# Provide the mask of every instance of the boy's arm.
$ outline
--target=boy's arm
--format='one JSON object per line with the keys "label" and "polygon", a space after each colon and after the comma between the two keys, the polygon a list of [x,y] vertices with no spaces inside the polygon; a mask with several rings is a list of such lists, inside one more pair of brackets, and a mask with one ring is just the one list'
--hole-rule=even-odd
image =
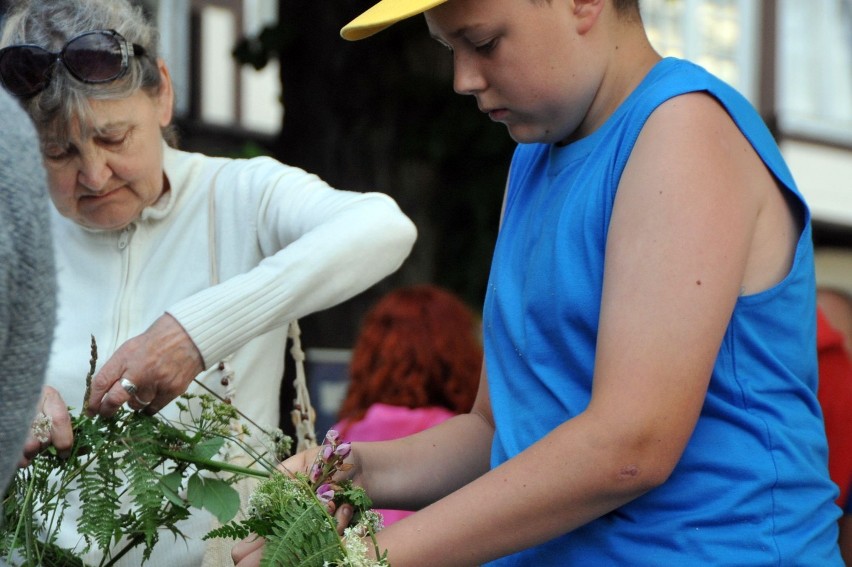
{"label": "boy's arm", "polygon": [[[491,416],[486,373],[483,365],[478,393],[470,413],[457,416],[421,433],[393,441],[353,443],[347,462],[355,465],[350,474],[356,482],[364,487],[377,508],[417,509],[443,497],[469,482],[488,470],[491,441],[494,429]],[[232,557],[237,567],[259,567],[263,552],[264,540],[251,535],[232,547]],[[281,468],[291,472],[307,472],[318,450],[314,448],[297,454],[285,461]],[[337,515],[344,523],[349,520],[341,517],[339,508]]]}
{"label": "boy's arm", "polygon": [[387,442],[353,443],[352,454],[355,460],[356,482],[362,485],[378,508],[419,509],[447,495],[483,474],[489,469],[490,451],[494,429],[488,393],[487,375],[483,364],[477,396],[470,413],[456,416],[434,427],[402,439]]}

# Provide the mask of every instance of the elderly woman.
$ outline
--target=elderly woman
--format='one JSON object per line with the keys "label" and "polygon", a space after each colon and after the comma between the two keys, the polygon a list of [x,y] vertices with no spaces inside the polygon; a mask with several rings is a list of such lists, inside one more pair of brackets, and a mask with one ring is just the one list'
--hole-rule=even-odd
{"label": "elderly woman", "polygon": [[[102,364],[93,380],[88,409],[107,417],[125,402],[133,409],[177,417],[176,396],[197,390],[195,379],[226,398],[259,425],[276,427],[287,322],[348,299],[396,270],[410,251],[416,235],[415,227],[388,196],[335,190],[314,175],[267,158],[232,160],[179,151],[165,142],[172,117],[173,91],[167,66],[157,55],[157,33],[140,11],[125,0],[33,0],[20,2],[7,18],[0,41],[0,77],[5,88],[19,98],[37,127],[55,213],[53,220],[59,293],[58,323],[48,368],[45,407],[82,406],[91,335],[96,338]],[[182,531],[191,536],[187,544],[163,537],[148,565],[200,565],[205,544],[197,538],[211,528],[209,518],[192,517]],[[68,549],[80,543],[70,513],[57,543]],[[56,448],[67,448],[66,431],[54,426]],[[139,552],[124,556],[121,565],[140,565]]]}

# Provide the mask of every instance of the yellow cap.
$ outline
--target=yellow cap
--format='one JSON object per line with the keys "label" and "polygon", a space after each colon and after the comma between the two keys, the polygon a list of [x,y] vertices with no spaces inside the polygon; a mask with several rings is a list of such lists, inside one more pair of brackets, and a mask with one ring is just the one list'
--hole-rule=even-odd
{"label": "yellow cap", "polygon": [[370,36],[400,21],[424,12],[448,0],[381,0],[341,29],[340,35],[345,39],[352,41],[359,40]]}

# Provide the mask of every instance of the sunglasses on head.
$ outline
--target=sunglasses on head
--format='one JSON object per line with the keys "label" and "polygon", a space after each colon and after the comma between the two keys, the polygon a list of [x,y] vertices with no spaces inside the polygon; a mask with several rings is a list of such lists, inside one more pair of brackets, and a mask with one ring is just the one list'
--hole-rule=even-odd
{"label": "sunglasses on head", "polygon": [[44,90],[50,82],[54,66],[60,61],[74,78],[85,83],[104,83],[113,81],[125,75],[128,69],[130,56],[141,56],[145,54],[145,50],[142,46],[129,43],[124,37],[114,30],[96,30],[83,33],[71,38],[59,52],[52,52],[39,46],[25,44],[8,46],[0,50],[0,81],[7,90],[18,97],[30,97]]}

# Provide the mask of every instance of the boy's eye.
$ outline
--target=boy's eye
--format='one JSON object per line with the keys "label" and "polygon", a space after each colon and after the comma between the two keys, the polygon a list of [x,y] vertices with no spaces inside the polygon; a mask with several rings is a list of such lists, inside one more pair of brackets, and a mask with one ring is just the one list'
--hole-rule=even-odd
{"label": "boy's eye", "polygon": [[492,51],[496,47],[497,43],[497,39],[495,38],[487,41],[487,42],[475,45],[476,51],[482,53],[488,53]]}

